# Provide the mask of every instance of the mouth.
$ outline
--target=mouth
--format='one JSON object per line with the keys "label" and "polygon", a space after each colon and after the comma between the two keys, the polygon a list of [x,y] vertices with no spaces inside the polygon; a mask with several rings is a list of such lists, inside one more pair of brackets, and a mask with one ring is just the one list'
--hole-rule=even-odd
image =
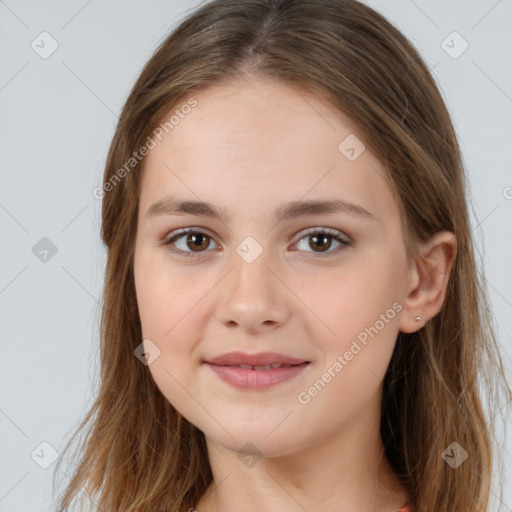
{"label": "mouth", "polygon": [[262,365],[258,366],[254,365],[215,365],[217,366],[221,366],[234,368],[249,369],[253,370],[262,371],[274,369],[279,368],[289,368],[293,366],[297,366],[299,365],[281,364],[271,364],[267,365]]}
{"label": "mouth", "polygon": [[221,380],[239,389],[258,391],[269,389],[292,379],[299,375],[310,363],[309,361],[305,361],[295,364],[290,364],[274,363],[263,365],[235,364],[216,364],[209,362],[204,362]]}
{"label": "mouth", "polygon": [[286,355],[273,352],[263,352],[251,354],[240,351],[234,351],[203,361],[210,364],[224,366],[237,366],[247,369],[266,370],[279,367],[294,366],[309,362],[304,359],[297,358]]}

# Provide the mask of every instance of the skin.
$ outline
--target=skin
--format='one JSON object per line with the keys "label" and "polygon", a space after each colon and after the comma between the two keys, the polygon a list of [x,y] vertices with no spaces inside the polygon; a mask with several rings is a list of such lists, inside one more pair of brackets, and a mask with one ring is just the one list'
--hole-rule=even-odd
{"label": "skin", "polygon": [[[347,136],[358,132],[350,119],[317,96],[270,79],[228,80],[194,94],[199,105],[151,150],[144,163],[134,260],[135,283],[145,349],[149,339],[161,352],[148,368],[161,392],[178,411],[205,434],[214,482],[196,507],[199,512],[270,511],[395,511],[409,499],[385,458],[379,429],[382,383],[399,331],[412,332],[422,327],[416,316],[426,321],[440,312],[456,250],[455,238],[450,232],[439,233],[419,248],[423,259],[407,262],[404,237],[397,201],[384,175],[384,166],[368,148],[351,162],[337,148]],[[240,390],[224,382],[202,361],[233,350],[249,352],[272,351],[311,361],[297,377],[264,391]],[[345,213],[317,214],[276,222],[273,211],[287,201],[339,198],[362,206],[374,215],[374,220]],[[310,388],[350,347],[353,340],[397,303],[402,307],[329,383],[306,404],[300,403],[297,394]],[[206,201],[226,210],[227,222],[189,214],[145,216],[151,204],[165,197]],[[185,234],[173,246],[199,257],[192,259],[172,252],[163,242],[173,231],[191,226],[209,235],[199,254]],[[354,243],[343,247],[337,242],[313,244],[308,228],[331,228]],[[262,249],[261,255],[249,264],[235,249],[250,235]],[[242,460],[240,453],[257,457]]]}

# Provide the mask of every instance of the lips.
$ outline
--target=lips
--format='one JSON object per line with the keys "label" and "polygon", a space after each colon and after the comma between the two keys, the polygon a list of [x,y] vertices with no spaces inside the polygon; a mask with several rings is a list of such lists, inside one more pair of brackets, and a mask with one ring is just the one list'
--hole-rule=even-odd
{"label": "lips", "polygon": [[298,375],[311,363],[303,359],[295,358],[281,354],[268,352],[256,354],[248,354],[241,352],[232,352],[204,361],[222,380],[235,387],[247,390],[262,391],[287,381]]}
{"label": "lips", "polygon": [[236,366],[255,369],[267,370],[271,368],[277,368],[283,366],[292,366],[310,362],[303,359],[296,358],[281,354],[272,352],[265,352],[254,354],[249,354],[238,351],[234,351],[207,360],[206,363],[222,366]]}

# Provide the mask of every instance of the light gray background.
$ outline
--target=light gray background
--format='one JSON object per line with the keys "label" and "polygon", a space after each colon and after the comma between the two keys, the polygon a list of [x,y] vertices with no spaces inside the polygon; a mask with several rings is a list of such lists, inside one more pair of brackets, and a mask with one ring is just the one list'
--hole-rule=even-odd
{"label": "light gray background", "polygon": [[[147,58],[181,16],[200,3],[196,1],[161,0],[116,2],[111,0],[36,1],[0,0],[0,132],[1,148],[0,224],[2,237],[0,291],[2,350],[0,392],[1,463],[0,482],[0,512],[54,511],[51,493],[54,462],[45,470],[37,463],[51,463],[52,448],[59,452],[91,402],[97,370],[98,320],[105,254],[99,238],[101,202],[93,197],[92,190],[100,184],[106,154],[122,104]],[[483,261],[505,362],[510,376],[512,348],[512,235],[510,224],[512,213],[512,73],[510,56],[512,48],[512,0],[447,1],[435,0],[367,1],[405,33],[427,61],[448,104],[460,140],[473,191],[475,210],[472,221]],[[34,254],[33,247],[45,236],[58,248],[55,255]],[[57,51],[44,60],[30,45],[39,43],[39,51],[49,51],[51,40],[40,33],[47,31],[58,43]],[[503,441],[507,461],[506,480],[512,484],[511,440]],[[512,511],[512,486],[508,485],[500,511]],[[451,32],[456,31],[470,44],[467,50],[455,59],[464,42]]]}

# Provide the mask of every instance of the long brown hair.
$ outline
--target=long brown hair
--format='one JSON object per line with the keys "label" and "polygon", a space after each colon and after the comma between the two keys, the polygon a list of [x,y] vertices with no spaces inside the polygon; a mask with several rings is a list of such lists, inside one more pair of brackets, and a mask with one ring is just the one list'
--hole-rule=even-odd
{"label": "long brown hair", "polygon": [[[442,311],[414,334],[399,333],[384,383],[381,430],[386,456],[411,495],[418,512],[487,511],[489,504],[492,468],[496,458],[494,422],[490,420],[497,411],[502,390],[507,402],[512,396],[501,362],[483,276],[477,265],[468,214],[467,185],[460,149],[448,111],[425,62],[404,36],[380,14],[356,0],[212,0],[193,11],[166,38],[144,68],[125,103],[108,155],[104,176],[101,237],[108,250],[100,330],[100,382],[95,401],[65,448],[65,453],[80,432],[85,436],[78,450],[80,458],[59,504],[59,511],[66,511],[76,497],[87,497],[104,512],[183,512],[196,505],[212,480],[204,434],[182,417],[161,394],[147,369],[133,353],[142,340],[134,286],[133,259],[143,159],[125,164],[154,134],[154,130],[173,109],[193,97],[193,93],[228,78],[273,77],[295,87],[314,91],[352,119],[365,143],[386,165],[389,181],[396,192],[402,214],[409,256],[415,256],[416,243],[446,229],[456,235],[458,249]],[[455,470],[440,455],[456,441],[470,456]],[[489,419],[485,416],[483,391],[488,399]]]}

